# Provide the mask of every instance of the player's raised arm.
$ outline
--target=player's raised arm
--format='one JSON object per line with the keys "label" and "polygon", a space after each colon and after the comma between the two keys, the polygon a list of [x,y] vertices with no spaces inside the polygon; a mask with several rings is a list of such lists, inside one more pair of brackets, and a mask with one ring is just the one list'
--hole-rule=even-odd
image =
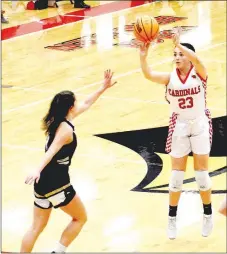
{"label": "player's raised arm", "polygon": [[103,85],[98,89],[87,97],[84,101],[79,104],[76,110],[75,115],[76,116],[80,115],[82,113],[90,108],[104,92],[108,89],[114,86],[117,82],[112,81],[113,73],[110,69],[109,69],[104,72],[104,78]]}
{"label": "player's raised arm", "polygon": [[194,48],[192,49],[190,49],[184,46],[184,43],[180,43],[181,28],[179,27],[174,30],[173,41],[174,45],[190,60],[193,65],[195,69],[197,74],[204,80],[208,79],[207,78],[207,72],[205,67],[201,60],[197,55]]}
{"label": "player's raised arm", "polygon": [[170,73],[165,72],[161,72],[153,71],[149,66],[147,62],[147,57],[149,49],[150,44],[148,43],[146,44],[142,44],[140,47],[140,62],[142,71],[146,79],[150,80],[153,82],[166,85],[169,83],[170,77]]}

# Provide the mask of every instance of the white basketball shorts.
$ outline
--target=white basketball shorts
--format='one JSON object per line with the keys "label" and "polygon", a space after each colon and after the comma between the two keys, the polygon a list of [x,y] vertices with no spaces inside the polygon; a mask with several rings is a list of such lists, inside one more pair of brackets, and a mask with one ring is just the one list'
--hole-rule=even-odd
{"label": "white basketball shorts", "polygon": [[171,123],[170,120],[169,132],[166,145],[166,152],[170,154],[172,157],[179,158],[183,157],[187,155],[191,152],[201,155],[209,154],[211,149],[212,137],[212,123],[208,116],[204,115],[193,120],[186,120],[176,116]]}

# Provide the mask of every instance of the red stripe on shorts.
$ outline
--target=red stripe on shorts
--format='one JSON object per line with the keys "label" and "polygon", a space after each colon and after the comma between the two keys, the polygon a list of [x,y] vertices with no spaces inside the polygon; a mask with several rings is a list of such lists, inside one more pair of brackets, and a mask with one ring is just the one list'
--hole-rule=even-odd
{"label": "red stripe on shorts", "polygon": [[207,109],[206,108],[205,113],[208,118],[209,122],[209,132],[210,140],[210,144],[212,144],[213,129],[212,124],[212,120],[210,111]]}
{"label": "red stripe on shorts", "polygon": [[173,112],[171,118],[170,116],[169,125],[168,134],[167,139],[165,151],[168,153],[170,153],[171,152],[172,138],[173,133],[175,128],[178,114],[177,114]]}

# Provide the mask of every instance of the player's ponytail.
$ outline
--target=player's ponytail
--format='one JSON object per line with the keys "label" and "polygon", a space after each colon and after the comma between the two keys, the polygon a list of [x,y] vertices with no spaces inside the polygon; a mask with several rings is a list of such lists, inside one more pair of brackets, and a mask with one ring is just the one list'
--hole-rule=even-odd
{"label": "player's ponytail", "polygon": [[73,92],[69,91],[63,91],[57,94],[56,94],[51,103],[48,112],[44,118],[43,119],[42,124],[42,128],[45,132],[46,134],[55,133],[58,127],[63,120],[64,120],[68,113],[70,108],[74,105],[75,100],[75,96]]}

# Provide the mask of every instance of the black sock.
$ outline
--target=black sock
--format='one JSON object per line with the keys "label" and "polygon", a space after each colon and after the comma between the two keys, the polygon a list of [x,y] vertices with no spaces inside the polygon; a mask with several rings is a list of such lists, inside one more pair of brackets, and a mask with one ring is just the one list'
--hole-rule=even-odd
{"label": "black sock", "polygon": [[169,206],[169,216],[174,217],[176,217],[177,213],[177,206]]}
{"label": "black sock", "polygon": [[211,203],[209,204],[203,204],[204,214],[207,215],[211,215],[212,213],[212,208]]}

